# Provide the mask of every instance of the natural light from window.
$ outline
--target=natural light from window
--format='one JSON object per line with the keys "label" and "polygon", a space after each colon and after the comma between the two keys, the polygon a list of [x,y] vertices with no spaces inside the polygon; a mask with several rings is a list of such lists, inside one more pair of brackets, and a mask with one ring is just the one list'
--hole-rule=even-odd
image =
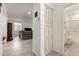
{"label": "natural light from window", "polygon": [[14,31],[21,31],[22,29],[22,23],[19,23],[15,22],[14,25]]}

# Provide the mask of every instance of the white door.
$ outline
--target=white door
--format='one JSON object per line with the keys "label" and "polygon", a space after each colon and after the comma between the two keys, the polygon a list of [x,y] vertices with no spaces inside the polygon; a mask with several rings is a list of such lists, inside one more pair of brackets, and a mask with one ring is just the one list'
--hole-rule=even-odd
{"label": "white door", "polygon": [[53,42],[52,44],[53,40],[53,33],[52,35],[53,31],[53,9],[47,6],[45,6],[45,23],[44,27],[46,28],[44,28],[45,30],[44,34],[45,32],[45,54],[47,54],[51,52],[53,48]]}

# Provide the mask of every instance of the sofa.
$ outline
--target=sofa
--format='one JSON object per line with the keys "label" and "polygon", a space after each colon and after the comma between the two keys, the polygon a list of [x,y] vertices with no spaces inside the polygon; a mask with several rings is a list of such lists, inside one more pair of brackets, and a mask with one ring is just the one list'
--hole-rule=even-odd
{"label": "sofa", "polygon": [[30,28],[24,28],[24,29],[25,30],[19,31],[19,38],[23,40],[33,39],[32,38],[32,29]]}

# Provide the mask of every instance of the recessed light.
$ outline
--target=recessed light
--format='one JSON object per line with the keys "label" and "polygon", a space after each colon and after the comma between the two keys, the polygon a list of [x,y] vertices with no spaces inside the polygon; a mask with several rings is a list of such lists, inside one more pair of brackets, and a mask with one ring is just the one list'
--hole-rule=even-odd
{"label": "recessed light", "polygon": [[30,13],[32,12],[27,12],[28,15],[32,14]]}
{"label": "recessed light", "polygon": [[79,11],[75,11],[75,13],[79,13]]}
{"label": "recessed light", "polygon": [[75,18],[79,18],[79,14],[75,14],[74,17]]}

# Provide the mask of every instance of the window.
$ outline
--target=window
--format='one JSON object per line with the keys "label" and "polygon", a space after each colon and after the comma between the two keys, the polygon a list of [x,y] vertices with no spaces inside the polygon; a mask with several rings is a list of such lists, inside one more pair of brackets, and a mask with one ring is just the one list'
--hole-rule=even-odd
{"label": "window", "polygon": [[14,31],[21,31],[22,29],[22,23],[19,23],[15,22],[14,25]]}

